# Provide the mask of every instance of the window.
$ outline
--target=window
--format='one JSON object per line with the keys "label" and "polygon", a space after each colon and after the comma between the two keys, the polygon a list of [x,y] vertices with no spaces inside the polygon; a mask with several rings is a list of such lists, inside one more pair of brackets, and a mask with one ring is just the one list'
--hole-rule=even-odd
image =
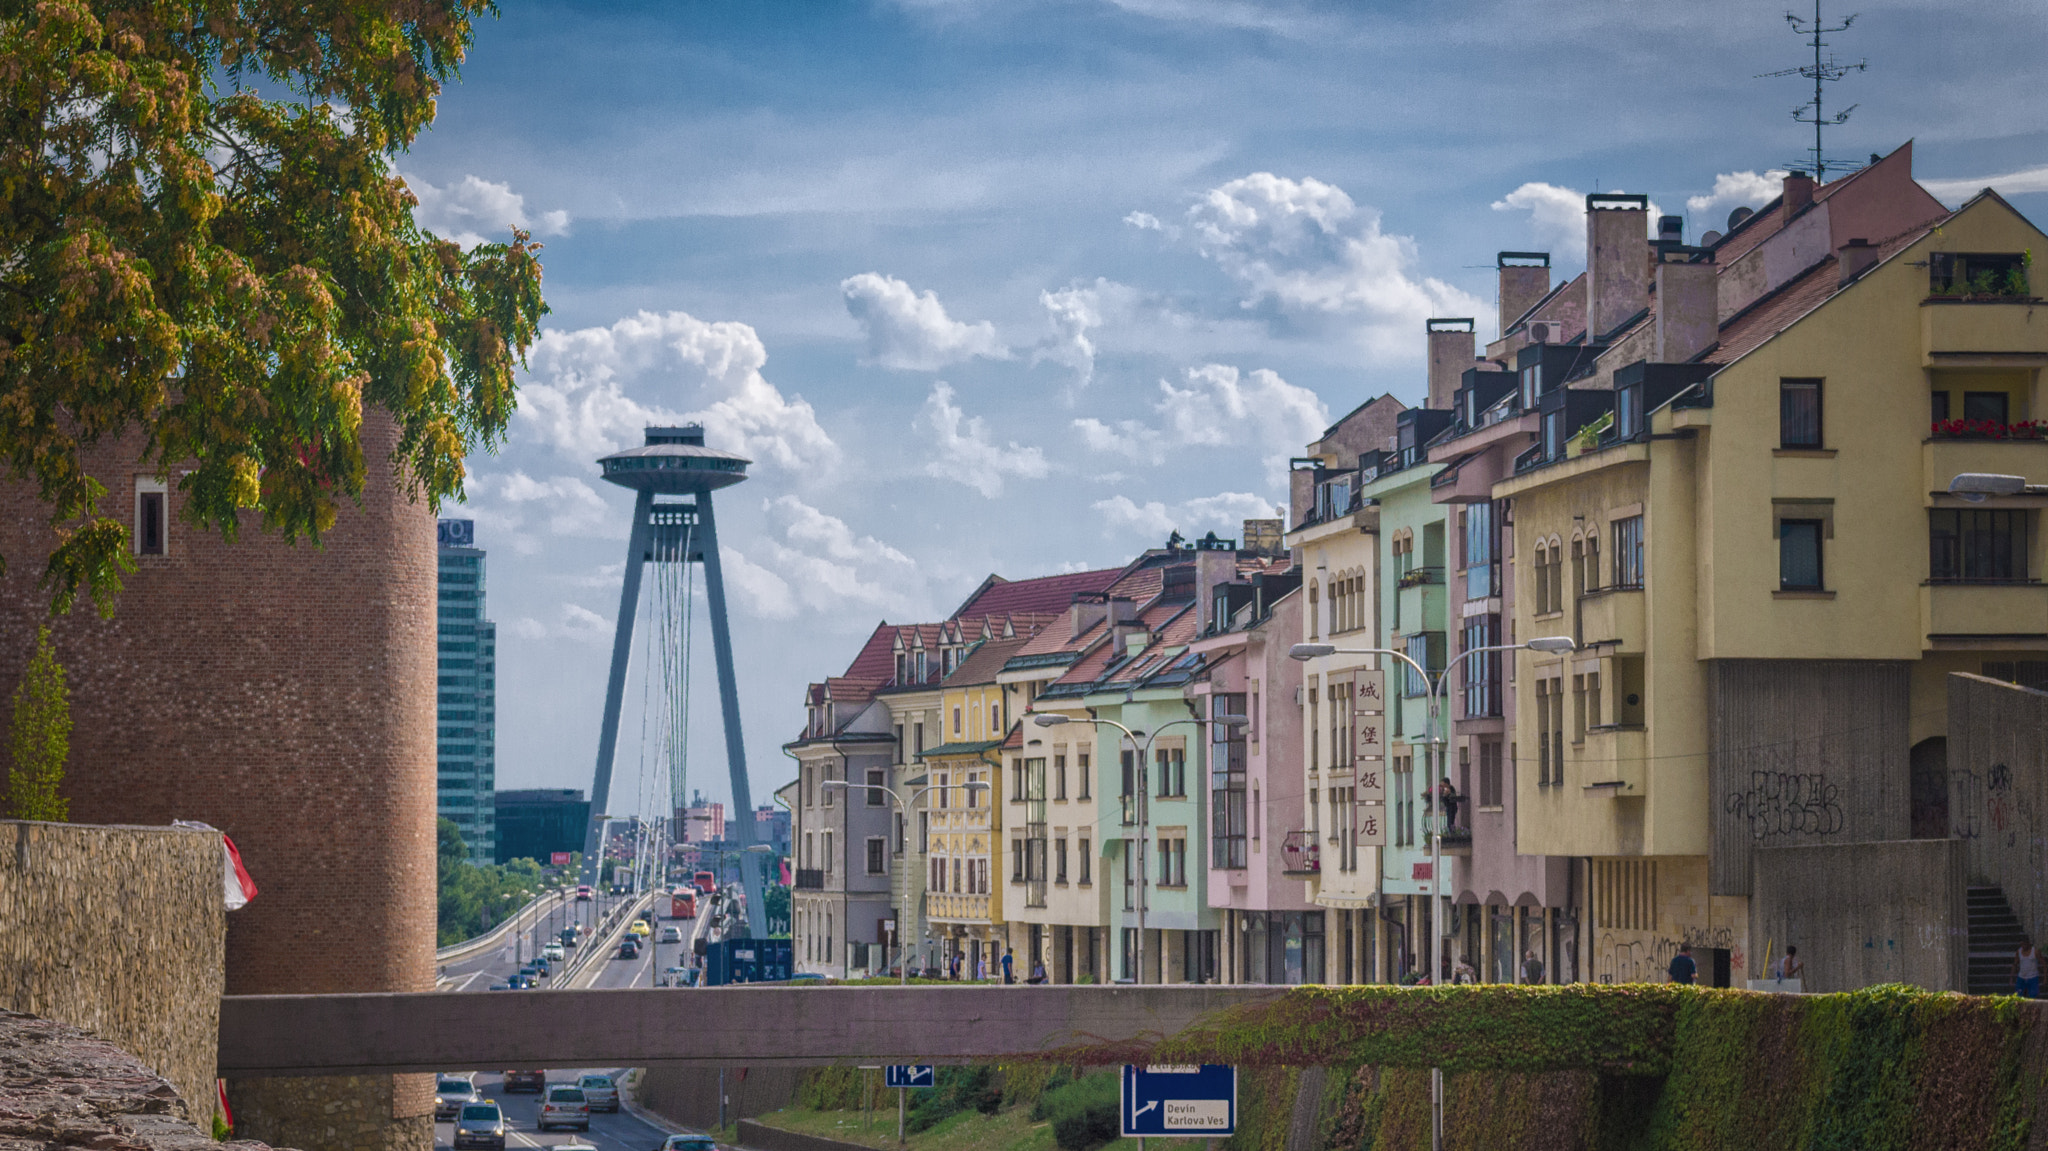
{"label": "window", "polygon": [[867,837],[866,842],[866,870],[868,875],[880,875],[886,873],[886,843],[884,837]]}
{"label": "window", "polygon": [[1078,881],[1080,885],[1086,886],[1092,884],[1092,855],[1090,838],[1084,834],[1078,838]]}
{"label": "window", "polygon": [[1583,744],[1587,725],[1586,694],[1586,677],[1582,674],[1572,676],[1573,717],[1572,742],[1575,746]]}
{"label": "window", "polygon": [[1022,882],[1025,877],[1025,842],[1022,838],[1011,840],[1013,868],[1011,879],[1014,882]]}
{"label": "window", "polygon": [[1822,381],[1818,379],[1799,379],[1787,378],[1780,381],[1780,407],[1781,447],[1791,449],[1817,449],[1822,447]]}
{"label": "window", "polygon": [[873,807],[885,806],[887,799],[887,793],[883,790],[884,782],[884,773],[879,770],[871,770],[866,773],[866,782],[868,786],[864,789],[866,797],[866,805]]}
{"label": "window", "polygon": [[165,482],[151,478],[139,477],[135,480],[136,496],[133,542],[134,553],[138,555],[167,555],[167,494]]}
{"label": "window", "polygon": [[2026,510],[1936,509],[1930,511],[1930,578],[1935,581],[1974,581],[2025,580],[2029,578],[2030,520],[2033,512]]}
{"label": "window", "polygon": [[[1246,785],[1247,779],[1247,746],[1244,729],[1211,722],[1210,728],[1212,867],[1220,869],[1242,868],[1248,866]],[[1246,697],[1240,693],[1216,693],[1211,696],[1212,719],[1243,713]]]}
{"label": "window", "polygon": [[1077,758],[1077,770],[1079,786],[1078,793],[1078,798],[1085,801],[1090,799],[1092,791],[1091,756],[1087,753],[1078,753]]}
{"label": "window", "polygon": [[1535,584],[1534,593],[1534,614],[1539,615],[1547,614],[1551,609],[1549,605],[1549,551],[1547,543],[1539,541],[1536,546],[1534,555],[1533,574]]}
{"label": "window", "polygon": [[[965,803],[968,808],[977,808],[984,789],[975,787],[963,788],[965,795]],[[970,772],[966,774],[966,782],[970,783],[983,782],[984,773]]]}
{"label": "window", "polygon": [[1565,419],[1566,413],[1560,410],[1543,413],[1542,420],[1543,459],[1555,460],[1563,457],[1566,441]]}
{"label": "window", "polygon": [[822,833],[823,857],[822,862],[823,866],[822,870],[828,875],[834,873],[836,869],[834,865],[834,832],[828,831]]}
{"label": "window", "polygon": [[1783,519],[1778,522],[1779,531],[1781,588],[1787,590],[1818,590],[1822,588],[1821,545],[1823,522],[1817,519]]}
{"label": "window", "polygon": [[930,820],[928,811],[919,811],[919,820],[920,843],[919,850],[920,854],[929,854],[931,845],[930,834]]}
{"label": "window", "polygon": [[1482,599],[1496,594],[1496,560],[1494,503],[1486,502],[1469,505],[1465,513],[1465,549],[1466,599]]}
{"label": "window", "polygon": [[1639,590],[1644,584],[1643,526],[1642,515],[1636,515],[1613,521],[1612,528],[1614,541],[1613,556],[1614,587]]}
{"label": "window", "polygon": [[933,783],[934,793],[937,799],[937,806],[942,809],[950,808],[950,773],[939,772],[933,774]]}
{"label": "window", "polygon": [[963,713],[961,708],[956,707],[952,709],[952,729],[953,735],[956,739],[961,737],[963,733]]}
{"label": "window", "polygon": [[1525,411],[1535,411],[1539,397],[1539,365],[1532,364],[1521,368],[1519,374],[1520,406]]}
{"label": "window", "polygon": [[1062,835],[1054,840],[1055,882],[1063,885],[1068,883],[1068,840]]}
{"label": "window", "polygon": [[1136,881],[1134,873],[1138,848],[1138,842],[1134,840],[1126,840],[1122,851],[1123,875],[1123,910],[1130,911],[1135,909],[1135,893]]}
{"label": "window", "polygon": [[1550,711],[1551,753],[1553,784],[1559,786],[1564,785],[1564,729],[1563,706],[1564,695],[1562,678],[1552,679],[1549,696],[1551,707]]}
{"label": "window", "polygon": [[1028,796],[1028,792],[1025,762],[1022,758],[1013,758],[1011,762],[1012,771],[1011,802],[1022,803]]}
{"label": "window", "polygon": [[1503,806],[1502,747],[1498,742],[1480,742],[1479,747],[1479,770],[1478,803],[1482,809]]}
{"label": "window", "polygon": [[1582,537],[1573,539],[1571,546],[1572,583],[1575,601],[1585,595],[1585,565],[1584,542]]}
{"label": "window", "polygon": [[1155,750],[1156,765],[1159,774],[1158,793],[1161,798],[1186,796],[1185,779],[1185,748],[1162,748]]}
{"label": "window", "polygon": [[1635,438],[1642,430],[1642,385],[1638,384],[1617,388],[1615,392],[1615,414],[1613,422],[1617,438],[1626,440]]}
{"label": "window", "polygon": [[[1484,652],[1465,657],[1460,665],[1463,682],[1464,714],[1466,718],[1485,718],[1501,715],[1500,678],[1500,652]],[[1500,617],[1496,614],[1466,618],[1462,638],[1463,649],[1468,652],[1499,644]]]}
{"label": "window", "polygon": [[1929,254],[1930,294],[1937,296],[1984,296],[2023,297],[2029,294],[2026,253],[1968,253],[1937,252]]}
{"label": "window", "polygon": [[1933,423],[1940,423],[1950,419],[1950,393],[1946,391],[1933,391],[1931,395],[1931,419]]}
{"label": "window", "polygon": [[2003,424],[2007,421],[2009,412],[2009,395],[2005,392],[1983,392],[1972,391],[1964,393],[1963,418],[1967,421],[1987,421]]}
{"label": "window", "polygon": [[1585,591],[1591,592],[1599,590],[1598,576],[1600,571],[1599,556],[1600,538],[1596,530],[1585,537],[1586,571]]}
{"label": "window", "polygon": [[1186,839],[1161,835],[1157,840],[1159,876],[1159,885],[1166,887],[1181,887],[1186,885],[1185,862]]}
{"label": "window", "polygon": [[899,723],[894,725],[895,749],[896,753],[895,762],[900,765],[906,763],[905,729],[903,724]]}
{"label": "window", "polygon": [[925,750],[925,726],[923,722],[918,722],[913,725],[913,750],[915,755],[921,757]]}
{"label": "window", "polygon": [[907,833],[905,818],[903,813],[899,811],[894,815],[895,839],[895,850],[900,854],[907,851],[906,833]]}
{"label": "window", "polygon": [[1055,799],[1064,800],[1068,799],[1068,785],[1066,755],[1053,756],[1054,770]]}

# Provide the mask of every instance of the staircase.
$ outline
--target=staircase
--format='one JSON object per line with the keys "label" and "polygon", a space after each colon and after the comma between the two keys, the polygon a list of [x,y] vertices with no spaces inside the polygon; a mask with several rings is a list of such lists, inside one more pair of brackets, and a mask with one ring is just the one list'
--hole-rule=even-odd
{"label": "staircase", "polygon": [[1999,886],[1969,886],[1967,896],[1968,928],[1968,991],[1972,994],[2010,994],[2013,988],[2011,975],[2015,952],[2028,938],[2009,906]]}

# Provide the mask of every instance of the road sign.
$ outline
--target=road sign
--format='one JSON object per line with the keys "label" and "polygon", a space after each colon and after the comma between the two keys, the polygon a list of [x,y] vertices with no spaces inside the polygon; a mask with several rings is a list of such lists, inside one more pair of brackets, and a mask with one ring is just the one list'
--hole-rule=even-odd
{"label": "road sign", "polygon": [[931,1065],[889,1065],[886,1070],[886,1088],[935,1088],[935,1067]]}
{"label": "road sign", "polygon": [[571,862],[571,852],[561,851],[551,852],[551,866],[568,866]]}
{"label": "road sign", "polygon": [[1236,1072],[1231,1065],[1126,1065],[1123,1070],[1121,1099],[1122,1133],[1125,1137],[1225,1137],[1234,1133],[1236,1112]]}

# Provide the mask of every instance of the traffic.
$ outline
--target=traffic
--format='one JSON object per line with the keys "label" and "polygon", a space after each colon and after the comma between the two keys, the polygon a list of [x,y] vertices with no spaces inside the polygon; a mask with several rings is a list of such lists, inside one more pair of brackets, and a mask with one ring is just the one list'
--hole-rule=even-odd
{"label": "traffic", "polygon": [[703,1132],[664,1128],[651,1116],[623,1106],[619,1086],[624,1069],[583,1069],[559,1070],[528,1069],[493,1073],[445,1073],[437,1077],[435,1101],[435,1146],[446,1151],[500,1151],[541,1148],[557,1151],[732,1151]]}

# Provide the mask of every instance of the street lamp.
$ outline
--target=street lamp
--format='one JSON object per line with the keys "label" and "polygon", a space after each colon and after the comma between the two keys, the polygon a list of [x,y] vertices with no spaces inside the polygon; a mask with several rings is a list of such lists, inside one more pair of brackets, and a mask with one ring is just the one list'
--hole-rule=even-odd
{"label": "street lamp", "polygon": [[[823,788],[878,790],[889,795],[904,816],[905,857],[909,854],[907,844],[909,838],[908,813],[911,805],[926,794],[943,786],[959,787],[965,790],[986,790],[991,788],[991,783],[980,781],[943,785],[929,785],[912,794],[908,805],[894,789],[878,784],[856,784],[846,780],[822,780]],[[909,874],[907,866],[904,871],[904,888],[902,906],[910,911],[912,918],[912,930],[906,933],[901,926],[899,912],[897,928],[901,986],[907,984],[911,943],[919,937],[916,930],[919,914],[909,898]]]}
{"label": "street lamp", "polygon": [[[1115,721],[1095,718],[1091,722],[1114,727],[1130,739],[1137,752],[1137,771],[1133,774],[1137,797],[1139,833],[1137,853],[1138,867],[1137,920],[1134,983],[1142,983],[1145,934],[1145,915],[1148,905],[1149,787],[1147,767],[1153,743],[1165,728],[1186,724],[1199,727],[1211,722],[1235,729],[1249,724],[1249,718],[1239,715],[1227,715],[1208,720],[1194,718],[1173,720],[1154,729],[1150,734],[1129,728]],[[1033,722],[1042,727],[1055,727],[1073,722],[1070,716],[1059,713],[1033,713]]]}
{"label": "street lamp", "polygon": [[[1435,987],[1443,976],[1443,910],[1441,906],[1442,865],[1441,840],[1446,827],[1445,805],[1439,791],[1443,769],[1444,740],[1440,714],[1443,692],[1453,670],[1467,658],[1486,653],[1526,649],[1544,653],[1560,654],[1575,651],[1578,645],[1570,636],[1538,637],[1520,644],[1488,645],[1470,648],[1456,656],[1432,681],[1428,670],[1404,652],[1389,648],[1341,648],[1329,643],[1299,643],[1290,647],[1289,657],[1302,662],[1337,654],[1391,656],[1408,665],[1428,688],[1428,707],[1425,740],[1428,761],[1425,794],[1429,797],[1436,825],[1431,834],[1431,924],[1430,983]],[[1442,1069],[1432,1068],[1433,1146],[1442,1145]]]}

